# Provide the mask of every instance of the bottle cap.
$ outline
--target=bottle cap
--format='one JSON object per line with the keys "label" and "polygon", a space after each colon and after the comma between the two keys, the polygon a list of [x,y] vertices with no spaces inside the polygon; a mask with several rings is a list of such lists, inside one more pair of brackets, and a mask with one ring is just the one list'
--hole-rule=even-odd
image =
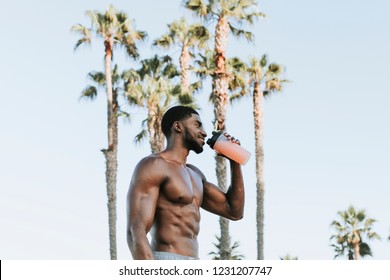
{"label": "bottle cap", "polygon": [[212,137],[208,139],[206,143],[212,148],[213,148],[217,140],[223,132],[221,131],[212,131],[212,135],[213,135]]}

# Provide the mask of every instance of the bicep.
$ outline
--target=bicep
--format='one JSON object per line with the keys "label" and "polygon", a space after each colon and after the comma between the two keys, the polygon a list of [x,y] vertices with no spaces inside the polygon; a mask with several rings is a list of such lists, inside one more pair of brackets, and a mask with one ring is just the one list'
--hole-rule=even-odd
{"label": "bicep", "polygon": [[231,218],[230,212],[230,206],[227,199],[226,193],[213,183],[208,182],[205,176],[197,167],[191,165],[187,165],[192,169],[202,178],[203,192],[203,196],[201,206],[203,209],[210,212],[226,218]]}
{"label": "bicep", "polygon": [[211,183],[206,181],[203,185],[203,195],[202,208],[210,212],[221,216],[226,217],[228,212],[229,212],[229,205],[226,198],[226,193],[222,191],[219,187]]}

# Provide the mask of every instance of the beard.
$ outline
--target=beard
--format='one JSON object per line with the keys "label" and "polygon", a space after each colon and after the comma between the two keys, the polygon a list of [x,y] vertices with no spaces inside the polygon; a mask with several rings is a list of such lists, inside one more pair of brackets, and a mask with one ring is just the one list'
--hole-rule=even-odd
{"label": "beard", "polygon": [[189,150],[193,150],[194,152],[198,154],[202,152],[203,152],[203,146],[191,135],[187,129],[186,127],[185,129],[185,145]]}

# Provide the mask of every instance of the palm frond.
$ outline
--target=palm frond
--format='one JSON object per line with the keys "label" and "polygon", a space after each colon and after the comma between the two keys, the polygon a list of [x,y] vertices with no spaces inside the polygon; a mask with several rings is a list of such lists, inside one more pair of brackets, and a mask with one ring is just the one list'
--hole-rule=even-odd
{"label": "palm frond", "polygon": [[86,44],[90,44],[91,42],[91,30],[87,28],[80,24],[79,24],[71,27],[71,31],[72,31],[81,35],[82,36],[76,43],[74,47],[74,51],[75,50],[81,45],[85,43]]}
{"label": "palm frond", "polygon": [[274,63],[270,63],[272,64],[269,64],[267,71],[267,75],[269,75],[271,77],[276,77],[283,73],[283,67],[281,65]]}
{"label": "palm frond", "polygon": [[[244,257],[245,256],[237,252],[237,250],[239,246],[239,242],[237,241],[235,241],[231,247],[229,251],[229,254],[228,259],[231,260],[242,260]],[[221,260],[221,238],[217,236],[215,236],[217,240],[217,243],[213,243],[217,250],[216,252],[213,251],[208,254],[209,255],[214,255],[213,260]]]}
{"label": "palm frond", "polygon": [[194,101],[194,100],[191,94],[183,93],[178,96],[179,103],[183,105],[189,105],[195,102]]}
{"label": "palm frond", "polygon": [[[202,17],[207,17],[209,11],[209,7],[206,4],[204,0],[185,0],[184,2],[184,6],[188,9],[192,10],[197,16]],[[208,1],[211,2],[213,1]]]}
{"label": "palm frond", "polygon": [[209,40],[211,39],[211,35],[207,28],[204,26],[200,24],[194,24],[189,27],[188,33],[188,37],[190,40],[190,45],[192,46],[196,44],[199,48],[204,48]]}
{"label": "palm frond", "polygon": [[117,114],[117,117],[120,117],[126,121],[126,122],[131,123],[131,114],[125,111],[121,110],[119,110]]}
{"label": "palm frond", "polygon": [[194,63],[196,65],[192,69],[199,78],[203,79],[209,76],[213,75],[214,72],[216,67],[215,66],[215,62],[213,57],[215,53],[211,50],[207,50],[203,53],[198,53],[198,56]]}
{"label": "palm frond", "polygon": [[230,94],[229,100],[232,104],[240,100],[243,96],[241,93],[235,93],[231,95]]}
{"label": "palm frond", "polygon": [[128,69],[130,70],[123,71],[122,75],[122,79],[128,82],[133,82],[140,81],[141,78],[137,70],[133,69]]}
{"label": "palm frond", "polygon": [[201,80],[195,82],[191,84],[190,83],[189,90],[191,94],[194,94],[198,92],[202,89],[203,85],[203,84]]}
{"label": "palm frond", "polygon": [[82,92],[80,98],[81,99],[88,99],[92,101],[96,99],[97,95],[97,88],[93,86],[87,86]]}
{"label": "palm frond", "polygon": [[106,81],[105,73],[98,71],[93,71],[89,73],[88,74],[88,78],[92,80],[94,82],[100,86],[104,86]]}
{"label": "palm frond", "polygon": [[131,83],[127,84],[126,85],[125,92],[125,96],[127,99],[130,105],[144,106],[144,98],[143,94],[142,87],[140,84],[136,84]]}
{"label": "palm frond", "polygon": [[246,31],[242,29],[236,28],[232,25],[229,22],[229,26],[231,31],[233,35],[239,38],[243,38],[247,40],[249,42],[253,42],[254,40],[254,36],[252,32]]}
{"label": "palm frond", "polygon": [[173,45],[174,43],[174,41],[172,37],[168,34],[164,34],[163,36],[158,39],[154,40],[152,44],[153,46],[157,46],[161,47],[165,49],[167,49]]}
{"label": "palm frond", "polygon": [[280,257],[280,260],[298,260],[298,257],[296,256],[292,256],[288,254],[283,257]]}
{"label": "palm frond", "polygon": [[133,59],[136,60],[139,58],[139,54],[137,46],[135,43],[135,42],[128,40],[130,39],[125,39],[126,41],[124,45],[125,51],[126,49],[126,54]]}
{"label": "palm frond", "polygon": [[381,240],[381,237],[375,232],[368,232],[367,235],[369,239],[374,239]]}
{"label": "palm frond", "polygon": [[144,129],[142,131],[135,136],[134,141],[134,142],[138,144],[142,142],[142,141],[146,139],[148,134],[147,135],[147,131],[148,130]]}
{"label": "palm frond", "polygon": [[372,252],[371,249],[368,244],[364,242],[360,242],[359,244],[360,254],[362,257],[367,256],[367,255],[372,256]]}
{"label": "palm frond", "polygon": [[163,71],[163,75],[167,76],[170,80],[171,79],[175,77],[180,75],[180,73],[176,66],[173,64],[172,63],[168,63],[165,67]]}

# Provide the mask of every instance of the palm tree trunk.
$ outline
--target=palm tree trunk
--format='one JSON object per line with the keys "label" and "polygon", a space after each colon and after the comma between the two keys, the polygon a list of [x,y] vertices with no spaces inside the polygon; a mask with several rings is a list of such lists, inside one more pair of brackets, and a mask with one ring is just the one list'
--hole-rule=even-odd
{"label": "palm tree trunk", "polygon": [[[229,220],[223,217],[220,217],[219,221],[220,227],[220,257],[222,260],[226,260],[230,259],[231,252],[231,248],[230,243],[231,243],[229,231]],[[226,159],[223,157],[217,155],[215,156],[216,164],[216,172],[217,176],[218,186],[225,191],[226,191],[226,177],[227,179],[226,172]]]}
{"label": "palm tree trunk", "polygon": [[[225,122],[226,116],[226,108],[228,100],[228,76],[226,72],[226,57],[227,41],[229,29],[228,23],[226,18],[220,17],[216,26],[215,45],[215,60],[216,70],[213,79],[213,99],[215,120],[217,129],[224,131],[226,130]],[[221,216],[220,221],[221,238],[220,243],[220,255],[222,260],[230,259],[231,252],[229,228],[229,221]],[[218,156],[216,156],[216,173],[218,181],[218,185],[223,191],[227,191],[226,178],[227,177],[226,170],[226,159]]]}
{"label": "palm tree trunk", "polygon": [[[215,121],[217,122],[217,130],[225,131],[226,129],[225,122],[227,95],[223,85],[225,84],[223,79],[218,78],[213,80],[213,97]],[[231,252],[229,228],[229,222],[226,218],[220,217],[220,232],[221,230],[220,238],[220,255],[222,260],[230,259]],[[218,184],[219,188],[226,192],[227,188],[226,158],[220,156],[216,156],[216,172]]]}
{"label": "palm tree trunk", "polygon": [[183,45],[180,58],[181,78],[181,83],[183,92],[184,92],[187,94],[189,94],[189,77],[188,73],[190,58],[189,49],[188,51],[188,46],[184,45]]}
{"label": "palm tree trunk", "polygon": [[112,45],[110,41],[106,39],[105,44],[105,49],[106,53],[105,60],[106,87],[107,99],[107,121],[108,143],[108,148],[101,151],[104,153],[106,160],[106,184],[108,200],[107,207],[108,205],[109,231],[110,256],[113,261],[117,259],[116,230],[116,194],[117,160],[118,129],[117,126],[117,114],[114,112],[118,110],[115,104],[112,87],[111,69]]}
{"label": "palm tree trunk", "polygon": [[151,102],[148,106],[148,126],[149,140],[151,147],[151,149],[152,153],[156,153],[162,151],[164,148],[165,142],[164,144],[165,139],[161,128],[161,117],[159,117],[159,113],[156,105],[155,105]]}
{"label": "palm tree trunk", "polygon": [[260,88],[260,85],[257,81],[254,85],[253,100],[254,110],[253,108],[254,116],[255,146],[256,162],[256,176],[257,206],[256,215],[257,237],[257,260],[264,260],[264,192],[263,169],[264,158],[263,143],[263,93]]}
{"label": "palm tree trunk", "polygon": [[218,22],[216,26],[215,39],[215,60],[216,70],[217,74],[224,74],[226,69],[226,57],[227,43],[229,31],[229,27],[228,22],[226,18],[222,16],[220,16]]}
{"label": "palm tree trunk", "polygon": [[352,234],[353,234],[352,240],[352,244],[354,252],[354,258],[355,260],[359,260],[360,258],[360,237],[357,231],[355,229]]}

